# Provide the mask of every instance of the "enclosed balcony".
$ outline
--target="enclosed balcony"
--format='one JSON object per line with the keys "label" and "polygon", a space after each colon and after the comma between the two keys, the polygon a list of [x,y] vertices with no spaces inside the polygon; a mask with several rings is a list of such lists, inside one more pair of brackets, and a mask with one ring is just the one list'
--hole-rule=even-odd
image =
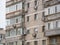
{"label": "enclosed balcony", "polygon": [[45,32],[45,36],[53,36],[60,35],[60,28],[57,28],[55,29],[46,30]]}
{"label": "enclosed balcony", "polygon": [[22,15],[22,10],[16,10],[18,11],[11,12],[6,14],[6,17],[7,19],[10,18],[17,16]]}
{"label": "enclosed balcony", "polygon": [[6,5],[7,7],[11,5],[22,1],[20,0],[8,0],[10,1],[6,1]]}
{"label": "enclosed balcony", "polygon": [[6,28],[7,30],[17,28],[22,26],[22,23],[16,23],[12,25],[7,25]]}
{"label": "enclosed balcony", "polygon": [[45,22],[56,20],[60,19],[60,13],[55,13],[57,14],[53,14],[48,16],[43,17]]}
{"label": "enclosed balcony", "polygon": [[53,5],[60,4],[60,0],[45,0],[44,2],[43,0],[43,4],[45,8]]}

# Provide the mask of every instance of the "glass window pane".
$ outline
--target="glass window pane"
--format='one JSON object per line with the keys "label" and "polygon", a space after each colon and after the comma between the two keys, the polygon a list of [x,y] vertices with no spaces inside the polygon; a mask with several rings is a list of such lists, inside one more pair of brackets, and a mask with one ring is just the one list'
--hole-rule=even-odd
{"label": "glass window pane", "polygon": [[10,36],[15,36],[16,34],[16,30],[10,30]]}
{"label": "glass window pane", "polygon": [[6,25],[10,25],[10,19],[7,19],[6,21]]}
{"label": "glass window pane", "polygon": [[50,7],[50,14],[56,13],[55,12],[55,6],[51,6],[53,7]]}
{"label": "glass window pane", "polygon": [[18,28],[17,34],[20,35],[22,34],[22,28]]}
{"label": "glass window pane", "polygon": [[48,15],[48,8],[45,8],[45,15]]}
{"label": "glass window pane", "polygon": [[20,41],[17,41],[17,45],[22,45],[22,41],[18,40]]}
{"label": "glass window pane", "polygon": [[51,22],[50,27],[50,29],[53,29],[53,22]]}
{"label": "glass window pane", "polygon": [[15,18],[11,18],[10,21],[11,26],[13,24],[15,24]]}
{"label": "glass window pane", "polygon": [[6,13],[9,13],[9,7],[6,8]]}
{"label": "glass window pane", "polygon": [[16,11],[16,5],[13,5],[9,7],[9,11],[11,12]]}
{"label": "glass window pane", "polygon": [[57,5],[57,12],[60,12],[60,5]]}
{"label": "glass window pane", "polygon": [[17,10],[23,9],[22,8],[22,2],[21,2],[17,4]]}

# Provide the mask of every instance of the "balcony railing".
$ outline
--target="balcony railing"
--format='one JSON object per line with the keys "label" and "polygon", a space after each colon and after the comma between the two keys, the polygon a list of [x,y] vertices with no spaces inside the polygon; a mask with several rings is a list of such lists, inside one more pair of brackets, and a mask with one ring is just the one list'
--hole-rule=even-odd
{"label": "balcony railing", "polygon": [[18,11],[11,12],[6,14],[6,18],[9,18],[20,15],[22,12],[22,10],[16,10]]}
{"label": "balcony railing", "polygon": [[45,36],[51,36],[60,35],[60,28],[55,28],[57,29],[53,29],[45,30]]}
{"label": "balcony railing", "polygon": [[43,1],[43,3],[44,7],[48,7],[52,5],[59,4],[60,2],[60,0],[49,0],[47,1]]}

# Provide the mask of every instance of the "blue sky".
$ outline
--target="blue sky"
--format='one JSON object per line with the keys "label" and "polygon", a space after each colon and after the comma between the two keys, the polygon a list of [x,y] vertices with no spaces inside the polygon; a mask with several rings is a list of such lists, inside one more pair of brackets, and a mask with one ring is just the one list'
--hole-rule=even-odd
{"label": "blue sky", "polygon": [[5,14],[5,0],[0,0],[0,28],[5,28],[6,23]]}

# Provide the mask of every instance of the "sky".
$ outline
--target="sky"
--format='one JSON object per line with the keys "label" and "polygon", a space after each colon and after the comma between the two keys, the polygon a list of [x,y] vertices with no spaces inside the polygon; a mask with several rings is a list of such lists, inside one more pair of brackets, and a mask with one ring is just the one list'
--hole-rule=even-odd
{"label": "sky", "polygon": [[6,12],[5,9],[5,0],[0,0],[0,28],[4,28],[5,29],[6,24],[5,13]]}

